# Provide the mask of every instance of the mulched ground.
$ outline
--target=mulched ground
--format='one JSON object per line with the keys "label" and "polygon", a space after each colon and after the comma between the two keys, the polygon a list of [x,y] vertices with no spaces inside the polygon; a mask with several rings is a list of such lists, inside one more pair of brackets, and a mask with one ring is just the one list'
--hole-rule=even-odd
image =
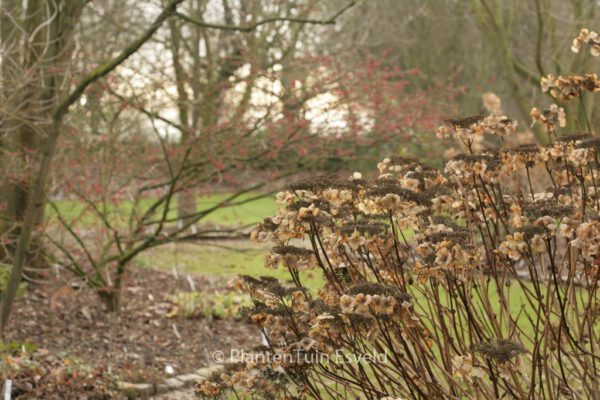
{"label": "mulched ground", "polygon": [[107,371],[127,381],[156,383],[166,377],[166,366],[171,366],[177,374],[191,372],[212,362],[211,357],[215,351],[222,351],[226,354],[233,348],[249,348],[259,344],[259,334],[255,327],[242,321],[231,318],[210,320],[202,317],[187,318],[181,317],[169,318],[165,315],[174,307],[165,299],[168,294],[191,290],[191,278],[196,289],[206,291],[225,290],[225,280],[221,278],[176,276],[172,273],[147,269],[132,269],[124,293],[122,310],[114,315],[106,313],[94,292],[88,289],[72,290],[57,281],[49,284],[30,287],[26,295],[16,302],[6,339],[32,343],[39,346],[37,354],[52,360],[57,357],[70,359]]}

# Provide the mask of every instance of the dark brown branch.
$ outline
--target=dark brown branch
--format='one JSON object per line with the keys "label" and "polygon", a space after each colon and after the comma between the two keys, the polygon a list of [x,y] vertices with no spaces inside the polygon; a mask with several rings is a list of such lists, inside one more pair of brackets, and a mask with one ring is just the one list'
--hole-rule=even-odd
{"label": "dark brown branch", "polygon": [[353,0],[329,18],[324,20],[289,17],[278,17],[268,18],[247,26],[242,26],[226,24],[211,23],[198,20],[176,11],[174,14],[185,21],[202,28],[236,31],[244,32],[248,33],[263,25],[276,22],[285,22],[305,24],[327,25],[331,25],[335,24],[338,17],[356,4],[356,1]]}

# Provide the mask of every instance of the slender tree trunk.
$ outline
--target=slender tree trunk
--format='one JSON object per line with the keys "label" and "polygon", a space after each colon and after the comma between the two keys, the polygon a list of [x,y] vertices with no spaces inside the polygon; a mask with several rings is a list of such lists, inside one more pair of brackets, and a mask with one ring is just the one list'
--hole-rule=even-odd
{"label": "slender tree trunk", "polygon": [[5,0],[0,3],[0,45],[2,49],[2,55],[0,72],[2,84],[0,88],[0,104],[5,106],[0,108],[0,170],[9,172],[0,174],[0,239],[3,238],[7,241],[4,246],[0,246],[0,262],[4,261],[8,263],[12,261],[11,256],[14,252],[14,241],[18,234],[16,225],[17,217],[16,178],[13,174],[15,170],[19,170],[17,166],[14,170],[9,170],[9,160],[19,148],[17,139],[20,128],[19,121],[14,109],[8,105],[17,104],[18,87],[21,74],[21,56],[20,45],[22,37],[15,20],[20,20],[21,0]]}
{"label": "slender tree trunk", "polygon": [[[181,56],[181,45],[182,37],[180,32],[181,26],[174,20],[168,21],[171,37],[171,57],[173,61],[178,98],[177,103],[180,125],[184,127],[179,142],[182,149],[187,146],[193,134],[190,122],[189,100],[186,88],[187,79],[185,71],[182,65]],[[194,192],[186,190],[179,193],[177,197],[177,217],[179,226],[184,226],[189,222],[192,215],[196,213],[197,204]],[[195,234],[196,226],[192,225],[191,229]]]}

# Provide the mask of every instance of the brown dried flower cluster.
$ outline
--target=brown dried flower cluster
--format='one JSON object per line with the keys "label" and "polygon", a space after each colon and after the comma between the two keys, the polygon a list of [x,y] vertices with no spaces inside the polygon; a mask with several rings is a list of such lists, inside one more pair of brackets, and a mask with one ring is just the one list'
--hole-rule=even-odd
{"label": "brown dried flower cluster", "polygon": [[[474,151],[470,144],[474,136],[511,134],[517,125],[511,120],[494,114],[447,120],[438,132],[442,138],[453,134],[465,144],[466,153],[447,161],[442,171],[411,157],[388,157],[378,164],[378,176],[368,182],[359,172],[346,179],[328,176],[302,181],[277,194],[279,208],[275,216],[262,222],[252,235],[253,240],[274,242],[266,266],[287,269],[293,283],[289,288],[272,278],[237,277],[231,284],[252,298],[254,306],[246,312],[267,338],[268,346],[254,351],[281,355],[276,361],[234,363],[224,374],[199,383],[196,393],[208,399],[226,396],[278,399],[306,398],[431,399],[514,398],[518,399],[591,398],[600,392],[600,281],[600,140],[589,132],[566,135],[557,131],[566,124],[563,110],[554,105],[545,111],[532,110],[532,118],[552,131],[548,146],[529,144]],[[557,96],[566,99],[583,90],[598,91],[595,74],[578,79],[559,78],[548,83]],[[305,270],[321,271],[325,282],[317,291],[305,287]],[[375,353],[387,355],[384,360],[364,358]],[[326,361],[305,356],[328,356]]]}
{"label": "brown dried flower cluster", "polygon": [[596,93],[600,91],[600,81],[595,73],[591,74],[568,76],[560,76],[557,78],[551,74],[541,78],[541,87],[543,92],[549,92],[555,98],[557,98],[562,101],[567,101],[581,97],[582,93],[587,92]]}
{"label": "brown dried flower cluster", "polygon": [[580,49],[584,44],[588,44],[590,47],[590,52],[592,56],[596,57],[600,56],[600,36],[595,32],[585,28],[580,30],[580,34],[574,39],[572,44],[571,49],[574,53],[579,53]]}
{"label": "brown dried flower cluster", "polygon": [[440,127],[435,131],[438,138],[446,138],[455,133],[463,141],[473,140],[474,137],[492,134],[501,136],[505,136],[515,132],[517,125],[516,121],[510,120],[506,116],[491,114],[486,117],[480,115],[457,119],[449,119],[444,121],[444,125]]}
{"label": "brown dried flower cluster", "polygon": [[544,126],[549,137],[555,136],[557,126],[562,128],[566,127],[566,114],[563,108],[556,105],[557,104],[552,104],[548,109],[541,111],[535,107],[531,109],[530,114],[532,118],[532,125],[538,123]]}

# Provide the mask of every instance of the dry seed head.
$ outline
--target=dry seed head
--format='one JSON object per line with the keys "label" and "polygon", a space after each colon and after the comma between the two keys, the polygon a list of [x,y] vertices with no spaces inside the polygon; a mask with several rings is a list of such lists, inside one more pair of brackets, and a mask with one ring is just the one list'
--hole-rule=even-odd
{"label": "dry seed head", "polygon": [[487,342],[484,342],[474,346],[474,351],[482,354],[487,357],[496,361],[497,363],[502,364],[521,354],[526,352],[523,346],[507,339],[494,339]]}

